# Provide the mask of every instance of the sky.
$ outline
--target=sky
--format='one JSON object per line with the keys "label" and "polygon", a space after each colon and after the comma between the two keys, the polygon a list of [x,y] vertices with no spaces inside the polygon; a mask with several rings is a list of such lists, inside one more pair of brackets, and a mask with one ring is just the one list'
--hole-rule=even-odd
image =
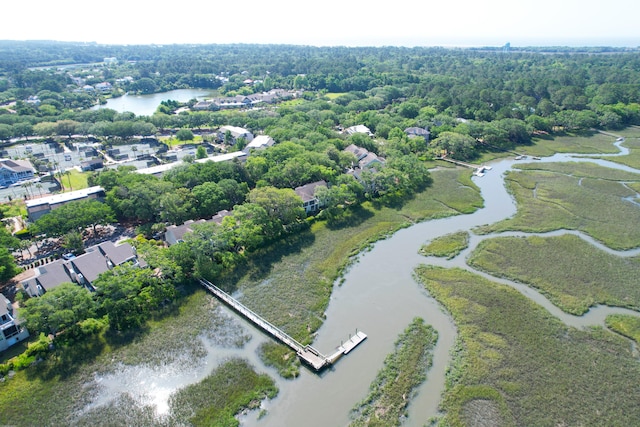
{"label": "sky", "polygon": [[104,2],[88,2],[84,0],[4,0],[2,8],[3,19],[0,25],[0,40],[48,40],[94,42],[108,44],[256,43],[325,46],[461,46],[501,46],[508,42],[513,46],[640,46],[640,2],[636,0],[483,0],[394,0],[390,1],[334,0],[311,1],[277,0],[207,1],[195,0],[145,2],[138,0],[112,0]]}

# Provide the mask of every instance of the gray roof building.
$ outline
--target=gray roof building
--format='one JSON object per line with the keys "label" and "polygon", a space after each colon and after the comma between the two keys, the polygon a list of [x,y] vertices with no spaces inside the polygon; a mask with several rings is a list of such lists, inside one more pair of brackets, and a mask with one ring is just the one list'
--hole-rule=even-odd
{"label": "gray roof building", "polygon": [[116,245],[112,242],[109,241],[87,248],[85,253],[69,260],[58,260],[35,269],[37,275],[22,282],[23,289],[32,297],[37,297],[65,282],[73,282],[93,289],[92,283],[101,274],[117,266],[130,262],[142,268],[147,266],[145,261],[138,258],[135,248],[127,243]]}

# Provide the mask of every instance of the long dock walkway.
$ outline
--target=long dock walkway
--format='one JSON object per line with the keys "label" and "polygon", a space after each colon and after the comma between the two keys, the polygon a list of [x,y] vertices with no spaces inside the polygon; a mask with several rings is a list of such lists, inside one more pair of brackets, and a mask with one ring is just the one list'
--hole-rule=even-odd
{"label": "long dock walkway", "polygon": [[324,355],[310,345],[305,346],[248,308],[219,288],[208,281],[203,279],[199,279],[200,284],[207,290],[228,306],[248,320],[260,329],[290,348],[295,352],[301,361],[315,370],[319,371],[333,364],[343,355],[345,355],[367,338],[366,334],[360,331],[356,331],[356,334],[347,341],[339,346],[335,353],[328,357]]}
{"label": "long dock walkway", "polygon": [[485,171],[492,169],[490,166],[476,165],[460,161],[445,157],[440,156],[435,158],[436,160],[440,160],[452,163],[461,166],[469,168],[474,169],[474,175],[483,176]]}

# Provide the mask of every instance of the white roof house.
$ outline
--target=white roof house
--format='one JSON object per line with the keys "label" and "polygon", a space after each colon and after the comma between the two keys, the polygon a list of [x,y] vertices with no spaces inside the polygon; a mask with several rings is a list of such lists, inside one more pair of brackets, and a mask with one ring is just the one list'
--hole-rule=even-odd
{"label": "white roof house", "polygon": [[[159,175],[175,167],[182,166],[186,164],[183,162],[174,162],[136,170],[135,172],[142,174],[155,175]],[[204,163],[208,161],[217,162],[228,161],[232,160],[236,158],[242,160],[243,157],[246,157],[247,153],[240,151],[234,152],[218,155],[213,156],[195,160],[196,163]]]}
{"label": "white roof house", "polygon": [[356,133],[360,133],[365,134],[369,136],[373,136],[373,134],[367,126],[361,124],[359,125],[352,126],[345,129],[345,133],[349,135],[355,134]]}
{"label": "white roof house", "polygon": [[275,142],[272,138],[267,135],[258,135],[250,142],[244,147],[243,151],[247,153],[253,149],[258,150],[273,146]]}
{"label": "white roof house", "polygon": [[219,130],[219,135],[223,139],[228,131],[233,139],[233,143],[235,143],[237,139],[242,138],[246,140],[247,142],[251,142],[254,138],[254,136],[251,132],[246,129],[240,127],[232,126],[222,126]]}
{"label": "white roof house", "polygon": [[105,193],[103,188],[99,186],[95,186],[79,190],[63,193],[26,201],[26,205],[28,216],[30,221],[35,221],[43,215],[58,207],[62,206],[66,203],[73,201],[85,199],[99,199],[105,197]]}

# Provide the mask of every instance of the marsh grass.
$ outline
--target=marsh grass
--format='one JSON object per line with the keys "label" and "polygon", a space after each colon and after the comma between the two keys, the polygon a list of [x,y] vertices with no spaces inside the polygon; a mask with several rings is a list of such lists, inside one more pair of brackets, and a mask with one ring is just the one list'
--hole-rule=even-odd
{"label": "marsh grass", "polygon": [[[634,132],[628,132],[637,136],[631,137],[626,138],[623,145],[629,149],[629,154],[624,156],[606,157],[601,157],[607,160],[617,163],[623,164],[640,170],[640,140],[639,131],[635,130]],[[622,132],[623,135],[627,132]]]}
{"label": "marsh grass", "polygon": [[565,235],[556,237],[498,237],[482,241],[468,259],[469,265],[498,277],[505,277],[535,287],[565,312],[582,315],[593,305],[602,304],[640,310],[640,288],[637,281],[640,276],[640,258],[622,258],[603,251],[574,235]]}
{"label": "marsh grass", "polygon": [[0,383],[0,425],[69,425],[71,421],[84,425],[162,425],[163,421],[156,417],[150,423],[150,414],[154,409],[123,395],[111,402],[85,413],[84,409],[100,391],[94,382],[96,374],[108,374],[120,369],[122,365],[152,367],[170,364],[187,369],[201,362],[205,352],[200,336],[211,340],[213,344],[225,347],[241,347],[248,338],[242,326],[219,311],[217,301],[196,284],[186,286],[181,303],[170,313],[149,321],[147,328],[126,336],[100,336],[82,345],[74,346],[73,351],[61,353],[26,370],[16,372],[13,377]]}
{"label": "marsh grass", "polygon": [[[400,228],[425,219],[449,216],[473,211],[483,203],[478,190],[471,181],[469,170],[451,169],[432,172],[433,185],[399,208],[377,207],[367,204],[355,213],[356,219],[342,227],[331,228],[321,221],[314,223],[309,233],[252,257],[236,275],[230,275],[222,285],[229,290],[237,289],[243,302],[255,311],[301,341],[310,342],[322,322],[333,284],[343,270],[361,249]],[[191,285],[174,311],[149,322],[146,328],[128,336],[101,337],[91,353],[77,354],[84,357],[74,361],[73,368],[62,377],[44,364],[16,373],[13,378],[0,384],[0,424],[17,425],[42,425],[42,420],[48,420],[50,425],[69,425],[90,401],[87,384],[92,384],[96,373],[109,373],[123,363],[128,365],[168,363],[196,358],[204,352],[198,335],[213,331],[229,330],[231,343],[235,342],[235,329],[216,317],[216,302],[199,287]],[[101,410],[92,411],[80,418],[85,425],[100,425],[96,418],[109,420],[115,413],[129,414],[143,426],[147,419],[148,407],[134,407],[125,395]],[[298,363],[297,358],[289,357],[293,367]],[[214,327],[220,321],[222,330]]]}
{"label": "marsh grass", "polygon": [[634,426],[640,418],[640,389],[637,385],[640,380],[640,367],[632,352],[627,340],[602,328],[578,330],[566,326],[542,308],[512,288],[488,280],[464,270],[422,266],[415,271],[428,291],[449,311],[458,329],[459,340],[454,350],[452,365],[447,374],[446,388],[441,406],[446,415],[439,423],[453,427],[475,425],[507,426],[512,425],[535,426],[581,425],[586,426]]}
{"label": "marsh grass", "polygon": [[619,151],[613,144],[617,138],[596,132],[584,132],[582,133],[572,133],[556,134],[542,138],[534,138],[531,145],[518,146],[514,151],[518,152],[522,152],[532,156],[550,156],[556,153],[605,154],[613,154]]}
{"label": "marsh grass", "polygon": [[193,426],[236,426],[240,424],[234,416],[244,409],[254,409],[258,407],[263,399],[276,397],[278,390],[272,379],[267,374],[257,374],[247,361],[240,359],[232,359],[219,367],[210,375],[199,383],[185,387],[174,394],[169,401],[173,417],[182,422],[188,419]]}
{"label": "marsh grass", "polygon": [[266,365],[276,368],[278,372],[283,378],[292,379],[298,377],[300,373],[300,362],[295,352],[285,346],[272,341],[268,341],[260,345],[259,350],[259,355]]}
{"label": "marsh grass", "polygon": [[605,321],[608,328],[624,336],[633,340],[636,344],[640,344],[640,317],[620,314],[608,315]]}
{"label": "marsh grass", "polygon": [[370,386],[369,395],[352,409],[353,426],[399,426],[407,416],[407,406],[410,401],[416,387],[426,379],[426,374],[432,363],[433,353],[438,337],[437,331],[430,326],[425,324],[423,319],[416,317],[395,342],[394,352],[386,357],[383,366]]}
{"label": "marsh grass", "polygon": [[458,255],[460,252],[468,247],[469,239],[469,233],[465,231],[453,233],[437,238],[422,246],[419,252],[421,255],[428,256],[444,257],[450,259]]}
{"label": "marsh grass", "polygon": [[640,175],[623,173],[619,171],[610,171],[611,179],[605,178],[610,169],[582,163],[570,163],[569,165],[541,166],[547,170],[510,171],[506,177],[507,188],[514,196],[517,202],[518,210],[515,216],[491,225],[479,227],[473,231],[480,233],[507,231],[543,232],[561,229],[573,229],[583,231],[611,248],[623,250],[640,246],[640,228],[636,226],[640,221],[640,209],[624,198],[636,196],[636,192],[620,179],[634,183],[640,182]]}

